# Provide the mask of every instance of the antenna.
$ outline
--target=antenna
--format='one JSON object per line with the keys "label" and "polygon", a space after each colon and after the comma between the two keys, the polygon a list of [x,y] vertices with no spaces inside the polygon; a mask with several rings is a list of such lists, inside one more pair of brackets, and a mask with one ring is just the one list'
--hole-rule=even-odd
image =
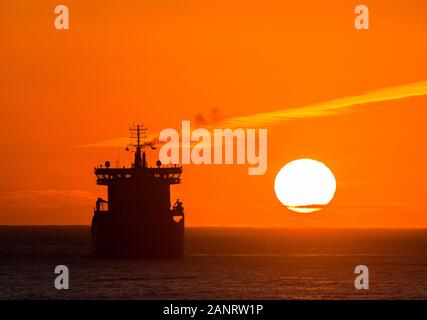
{"label": "antenna", "polygon": [[142,124],[134,124],[129,128],[130,132],[131,143],[128,145],[137,149],[140,148],[144,148],[149,145],[148,143],[144,141],[148,137],[147,132],[148,128],[144,127],[145,126],[141,123]]}
{"label": "antenna", "polygon": [[142,124],[135,124],[129,129],[130,133],[131,143],[128,145],[135,148],[135,156],[134,167],[147,167],[146,160],[146,156],[144,151],[141,159],[141,150],[150,145],[150,143],[146,142],[147,136],[148,138],[147,131],[148,129]]}
{"label": "antenna", "polygon": [[120,148],[121,147],[117,146],[117,157],[116,164],[116,168],[119,168],[120,166]]}

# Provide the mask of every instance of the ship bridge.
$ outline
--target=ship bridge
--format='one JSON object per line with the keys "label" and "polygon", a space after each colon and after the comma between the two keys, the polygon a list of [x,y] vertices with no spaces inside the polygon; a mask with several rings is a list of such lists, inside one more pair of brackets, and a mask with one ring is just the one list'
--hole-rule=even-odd
{"label": "ship bridge", "polygon": [[109,168],[101,167],[95,168],[95,174],[97,178],[96,183],[99,185],[108,185],[111,183],[125,180],[130,179],[136,179],[145,177],[151,179],[163,182],[169,184],[178,184],[182,181],[180,177],[183,170],[184,169],[180,166],[175,165],[170,167],[161,167],[153,168],[149,167],[135,168]]}
{"label": "ship bridge", "polygon": [[135,141],[128,146],[135,147],[134,161],[131,168],[110,168],[110,161],[105,161],[105,167],[100,166],[94,170],[97,178],[97,184],[100,185],[110,185],[109,184],[130,179],[141,179],[148,178],[154,181],[162,182],[168,184],[179,184],[181,181],[180,177],[183,170],[182,166],[175,165],[167,166],[162,166],[161,162],[157,161],[157,167],[147,167],[146,153],[141,150],[147,147],[152,147],[153,142],[146,142],[140,141],[147,138],[146,129],[144,126],[138,125],[131,128],[131,138]]}

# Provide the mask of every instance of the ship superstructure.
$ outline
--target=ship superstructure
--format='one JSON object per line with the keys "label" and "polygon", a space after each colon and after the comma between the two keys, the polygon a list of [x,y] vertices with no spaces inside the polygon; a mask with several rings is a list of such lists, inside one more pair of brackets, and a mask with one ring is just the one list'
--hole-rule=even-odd
{"label": "ship superstructure", "polygon": [[178,199],[171,208],[170,186],[181,182],[182,167],[177,165],[171,166],[163,166],[158,160],[155,167],[149,167],[146,160],[145,148],[150,147],[150,143],[145,141],[146,137],[146,128],[142,125],[136,125],[130,129],[133,140],[131,144],[135,151],[134,156],[134,161],[130,167],[116,168],[110,168],[110,164],[107,160],[104,166],[95,167],[96,181],[98,185],[105,185],[108,189],[108,200],[98,198],[96,204],[92,221],[92,234],[94,251],[97,256],[123,258],[177,258],[183,256],[184,246],[184,212],[182,204]]}

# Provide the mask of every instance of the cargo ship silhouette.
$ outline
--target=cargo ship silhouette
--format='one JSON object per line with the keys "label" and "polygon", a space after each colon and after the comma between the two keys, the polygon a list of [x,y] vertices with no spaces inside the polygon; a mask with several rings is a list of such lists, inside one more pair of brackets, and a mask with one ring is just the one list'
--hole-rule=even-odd
{"label": "cargo ship silhouette", "polygon": [[182,167],[177,165],[169,166],[162,166],[161,162],[157,160],[156,167],[147,166],[145,147],[153,147],[150,142],[144,142],[147,136],[147,129],[142,125],[136,125],[131,128],[131,146],[135,149],[134,160],[131,167],[115,168],[110,168],[110,162],[106,161],[104,166],[95,167],[96,183],[100,185],[105,185],[108,189],[108,201],[101,198],[97,199],[91,226],[94,254],[99,257],[137,259],[152,258],[179,258],[183,256],[184,248],[184,208],[179,198],[171,208],[170,185],[181,183]]}

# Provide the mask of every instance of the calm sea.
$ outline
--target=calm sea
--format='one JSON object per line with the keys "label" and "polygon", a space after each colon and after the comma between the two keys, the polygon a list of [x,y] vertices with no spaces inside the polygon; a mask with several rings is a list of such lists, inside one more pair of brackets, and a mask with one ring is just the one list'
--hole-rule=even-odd
{"label": "calm sea", "polygon": [[[276,229],[192,228],[186,230],[186,257],[180,260],[158,260],[140,261],[96,259],[91,254],[89,227],[0,227],[0,299],[176,299],[427,299],[427,230],[298,230]],[[370,275],[370,290],[356,290],[354,286],[354,267],[362,264],[368,266]],[[59,264],[68,266],[70,273],[70,290],[56,290],[53,285],[55,277],[54,268]]]}

